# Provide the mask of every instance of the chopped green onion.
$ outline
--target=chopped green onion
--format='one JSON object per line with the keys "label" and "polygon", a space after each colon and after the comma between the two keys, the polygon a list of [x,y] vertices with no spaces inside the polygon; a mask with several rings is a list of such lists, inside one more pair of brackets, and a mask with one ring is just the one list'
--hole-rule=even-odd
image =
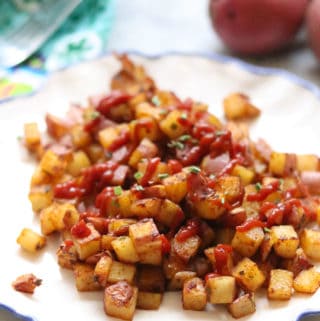
{"label": "chopped green onion", "polygon": [[160,115],[166,115],[168,111],[165,109],[161,109],[159,112]]}
{"label": "chopped green onion", "polygon": [[151,101],[155,106],[159,106],[160,105],[160,101],[158,97],[157,96],[153,96],[151,100]]}
{"label": "chopped green onion", "polygon": [[219,130],[215,132],[216,137],[217,136],[221,136],[225,134],[226,132],[222,130]]}
{"label": "chopped green onion", "polygon": [[216,175],[214,174],[210,174],[209,177],[211,179],[215,179],[216,177]]}
{"label": "chopped green onion", "polygon": [[135,190],[139,191],[143,191],[144,189],[144,187],[140,185],[136,184],[138,185],[135,185]]}
{"label": "chopped green onion", "polygon": [[221,204],[225,204],[225,198],[223,196],[221,199]]}
{"label": "chopped green onion", "polygon": [[183,150],[184,148],[184,144],[182,142],[176,141],[172,141],[166,145],[170,148],[176,148],[180,150]]}
{"label": "chopped green onion", "polygon": [[143,174],[141,172],[137,172],[134,174],[134,178],[137,179],[138,179],[142,178]]}
{"label": "chopped green onion", "polygon": [[160,173],[159,175],[158,173],[158,178],[161,179],[163,179],[169,177],[169,174],[167,173]]}
{"label": "chopped green onion", "polygon": [[90,116],[91,119],[93,120],[99,117],[100,115],[101,114],[97,111],[93,111]]}
{"label": "chopped green onion", "polygon": [[115,186],[114,189],[114,193],[117,197],[118,196],[122,194],[122,190],[121,186]]}
{"label": "chopped green onion", "polygon": [[180,117],[181,119],[186,120],[188,119],[188,117],[187,113],[182,113]]}
{"label": "chopped green onion", "polygon": [[260,191],[262,187],[261,183],[259,182],[255,184],[255,187],[257,191]]}
{"label": "chopped green onion", "polygon": [[270,229],[266,227],[263,228],[264,232],[269,233],[271,232],[271,229]]}
{"label": "chopped green onion", "polygon": [[190,139],[192,137],[190,135],[186,134],[181,136],[177,139],[180,141],[184,142]]}
{"label": "chopped green onion", "polygon": [[197,174],[201,172],[201,169],[199,167],[195,166],[190,166],[189,169],[190,173]]}

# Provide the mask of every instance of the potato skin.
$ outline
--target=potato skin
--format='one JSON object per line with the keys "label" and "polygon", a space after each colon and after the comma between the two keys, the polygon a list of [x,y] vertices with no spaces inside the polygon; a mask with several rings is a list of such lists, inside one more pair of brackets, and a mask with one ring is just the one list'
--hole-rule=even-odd
{"label": "potato skin", "polygon": [[265,54],[279,49],[287,44],[294,36],[301,25],[308,0],[299,0],[295,1],[287,0],[280,1],[276,0],[210,0],[209,10],[213,26],[227,47],[236,53],[252,55]]}
{"label": "potato skin", "polygon": [[306,22],[308,34],[309,41],[311,48],[312,48],[315,55],[318,59],[320,62],[320,27],[319,23],[320,19],[320,0],[313,0],[310,4],[307,11],[306,18]]}

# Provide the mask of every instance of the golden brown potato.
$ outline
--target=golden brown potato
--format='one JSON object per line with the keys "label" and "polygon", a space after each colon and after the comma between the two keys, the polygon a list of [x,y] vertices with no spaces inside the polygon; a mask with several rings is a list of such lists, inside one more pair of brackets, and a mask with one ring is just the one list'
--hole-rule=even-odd
{"label": "golden brown potato", "polygon": [[17,239],[17,243],[25,250],[29,252],[35,253],[36,252],[44,247],[46,243],[46,238],[43,236],[39,234],[28,228],[24,228],[20,233]]}
{"label": "golden brown potato", "polygon": [[196,277],[196,272],[190,271],[177,271],[172,277],[168,285],[168,290],[173,291],[181,290],[183,287],[184,283],[188,280],[193,278]]}
{"label": "golden brown potato", "polygon": [[82,292],[85,291],[96,291],[101,290],[101,287],[97,280],[96,280],[94,272],[94,268],[92,265],[81,263],[76,263],[74,266],[74,270],[75,282],[77,290]]}
{"label": "golden brown potato", "polygon": [[276,300],[288,300],[291,298],[293,287],[293,273],[289,271],[281,269],[274,269],[272,270],[271,270],[269,283],[268,290],[267,294],[269,299]]}
{"label": "golden brown potato", "polygon": [[105,287],[107,284],[111,268],[113,261],[111,257],[107,255],[103,255],[99,260],[96,265],[94,269],[94,276],[98,283],[103,287]]}
{"label": "golden brown potato", "polygon": [[203,282],[203,280],[199,278],[193,278],[186,281],[183,286],[182,299],[183,304],[183,308],[187,310],[194,310],[199,311],[204,310],[207,302],[207,296],[205,288]]}
{"label": "golden brown potato", "polygon": [[206,285],[206,287],[208,291],[208,301],[213,304],[221,304],[232,303],[236,295],[236,279],[232,276],[216,276],[218,277],[213,277],[208,279]]}
{"label": "golden brown potato", "polygon": [[235,318],[240,318],[246,316],[255,312],[256,311],[256,307],[253,293],[249,293],[242,295],[236,299],[230,304],[228,305],[228,309],[231,315]]}
{"label": "golden brown potato", "polygon": [[108,275],[107,283],[116,283],[120,281],[125,281],[131,284],[133,284],[136,273],[136,266],[132,264],[127,264],[123,263],[113,260]]}
{"label": "golden brown potato", "polygon": [[137,304],[137,308],[147,310],[155,310],[159,309],[160,305],[162,301],[163,295],[162,293],[144,292],[139,290],[138,295]]}
{"label": "golden brown potato", "polygon": [[139,261],[139,258],[132,241],[130,237],[126,236],[120,236],[112,241],[111,244],[116,254],[119,261],[126,263],[135,263]]}
{"label": "golden brown potato", "polygon": [[319,287],[320,281],[320,273],[313,267],[306,270],[301,271],[294,279],[293,283],[293,287],[296,292],[305,293],[311,294],[316,292]]}
{"label": "golden brown potato", "polygon": [[320,231],[308,229],[304,229],[300,235],[300,238],[301,246],[303,250],[306,255],[314,260],[320,261]]}

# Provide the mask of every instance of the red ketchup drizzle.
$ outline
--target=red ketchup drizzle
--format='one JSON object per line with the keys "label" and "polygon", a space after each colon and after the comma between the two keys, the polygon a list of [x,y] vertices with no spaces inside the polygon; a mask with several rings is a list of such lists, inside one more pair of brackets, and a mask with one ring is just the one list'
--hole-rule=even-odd
{"label": "red ketchup drizzle", "polygon": [[236,229],[236,231],[242,232],[246,232],[254,228],[259,227],[265,227],[265,223],[257,219],[251,219],[249,220],[248,220],[242,224],[237,226]]}
{"label": "red ketchup drizzle", "polygon": [[187,144],[183,150],[177,150],[176,153],[176,157],[181,160],[182,164],[185,166],[193,165],[198,163],[201,157],[202,153],[200,146],[189,146]]}
{"label": "red ketchup drizzle", "polygon": [[150,132],[153,128],[153,123],[148,119],[139,119],[141,120],[137,120],[134,127],[134,132],[133,137],[134,135],[134,139],[137,143],[140,139],[140,130],[142,129],[146,129],[147,132]]}
{"label": "red ketchup drizzle", "polygon": [[58,184],[54,187],[54,197],[58,198],[71,199],[83,196],[83,195],[85,191],[80,187],[79,187],[77,182],[73,180],[71,180],[66,182]]}
{"label": "red ketchup drizzle", "polygon": [[174,159],[170,159],[168,162],[168,165],[169,171],[171,175],[182,171],[183,166],[182,165],[179,161]]}
{"label": "red ketchup drizzle", "polygon": [[216,134],[214,141],[211,143],[210,148],[210,154],[212,158],[213,158],[225,152],[229,152],[230,156],[233,157],[233,148],[231,132],[229,130],[218,136]]}
{"label": "red ketchup drizzle", "polygon": [[171,244],[170,242],[165,235],[161,234],[160,236],[159,234],[159,237],[162,243],[161,244],[162,254],[166,254],[170,253],[171,248]]}
{"label": "red ketchup drizzle", "polygon": [[216,272],[219,274],[225,274],[227,267],[228,258],[232,252],[232,247],[229,245],[223,244],[219,244],[214,248],[215,264]]}
{"label": "red ketchup drizzle", "polygon": [[130,138],[130,136],[129,131],[122,131],[119,135],[111,144],[108,148],[108,151],[112,152],[116,150],[124,145],[129,142]]}
{"label": "red ketchup drizzle", "polygon": [[262,201],[269,196],[269,195],[278,190],[280,184],[278,180],[273,182],[265,186],[262,186],[262,187],[259,192],[250,194],[247,195],[247,201]]}
{"label": "red ketchup drizzle", "polygon": [[188,196],[190,200],[190,201],[195,202],[206,198],[214,193],[212,189],[208,187],[208,183],[207,178],[200,174],[190,173],[187,177],[187,184]]}
{"label": "red ketchup drizzle", "polygon": [[101,100],[96,108],[96,110],[100,112],[103,116],[108,116],[109,113],[111,108],[121,104],[126,103],[132,98],[132,96],[126,93],[122,93],[121,91],[112,91],[111,94],[102,99]]}
{"label": "red ketchup drizzle", "polygon": [[240,163],[239,159],[232,159],[221,171],[218,176],[220,177],[226,174],[230,174],[235,166]]}
{"label": "red ketchup drizzle", "polygon": [[86,224],[84,221],[85,220],[80,220],[79,222],[74,225],[71,229],[71,233],[74,237],[79,238],[84,238],[90,235],[91,234],[91,230],[90,229]]}
{"label": "red ketchup drizzle", "polygon": [[199,220],[195,219],[191,219],[189,220],[188,220],[187,224],[181,228],[180,229],[177,233],[175,237],[177,241],[182,242],[191,237],[197,235],[201,232],[201,228]]}
{"label": "red ketchup drizzle", "polygon": [[84,125],[84,131],[91,133],[92,132],[98,127],[102,119],[101,120],[101,116],[99,116],[91,120]]}
{"label": "red ketchup drizzle", "polygon": [[64,248],[67,252],[74,244],[74,242],[72,240],[68,239],[67,238],[64,242]]}
{"label": "red ketchup drizzle", "polygon": [[154,174],[159,163],[160,163],[160,159],[161,158],[157,157],[149,160],[147,165],[146,170],[142,178],[141,179],[140,184],[143,186],[145,186],[149,184],[149,182]]}
{"label": "red ketchup drizzle", "polygon": [[106,212],[109,207],[109,206],[115,195],[114,192],[114,188],[109,186],[105,188],[97,195],[95,202],[95,206],[100,209],[100,212],[102,216],[105,216],[107,214]]}

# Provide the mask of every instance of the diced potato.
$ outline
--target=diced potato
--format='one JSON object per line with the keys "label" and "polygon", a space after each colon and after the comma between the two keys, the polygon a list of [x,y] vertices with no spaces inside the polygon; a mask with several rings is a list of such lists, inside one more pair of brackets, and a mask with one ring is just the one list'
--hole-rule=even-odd
{"label": "diced potato", "polygon": [[198,216],[202,218],[212,220],[216,219],[222,215],[225,211],[225,207],[216,204],[215,201],[217,200],[217,196],[215,195],[210,195],[204,199],[200,199],[193,202],[193,206]]}
{"label": "diced potato", "polygon": [[110,283],[115,283],[121,281],[125,281],[131,284],[133,284],[136,272],[136,266],[132,264],[127,264],[116,261],[113,261],[109,272],[107,282]]}
{"label": "diced potato", "polygon": [[98,135],[100,144],[106,149],[108,149],[111,145],[118,137],[122,132],[125,132],[129,130],[129,128],[127,124],[122,124],[124,125],[111,126],[104,129],[100,130]]}
{"label": "diced potato", "polygon": [[[119,233],[123,235],[123,232],[128,229],[130,225],[137,223],[137,220],[135,219],[127,218],[121,219],[121,218],[119,219],[113,219],[109,222],[108,226],[108,230],[110,234],[119,235]],[[127,232],[124,234],[128,234]]]}
{"label": "diced potato", "polygon": [[144,138],[133,152],[130,157],[128,163],[131,167],[136,168],[140,160],[144,158],[148,158],[146,159],[152,158],[158,155],[158,148],[150,139],[146,138]]}
{"label": "diced potato", "polygon": [[173,202],[167,199],[163,199],[158,213],[156,216],[156,220],[158,220],[158,221],[166,226],[171,227],[175,226],[181,222],[184,218],[184,214],[180,206]]}
{"label": "diced potato", "polygon": [[109,250],[109,251],[113,250],[112,244],[111,246],[112,241],[116,239],[116,236],[115,236],[111,234],[106,234],[101,236],[101,250]]}
{"label": "diced potato", "polygon": [[162,301],[163,294],[161,293],[143,292],[139,290],[137,304],[137,308],[147,310],[156,310],[159,308]]}
{"label": "diced potato", "polygon": [[165,186],[167,198],[176,203],[180,203],[181,200],[186,196],[187,192],[187,175],[185,172],[181,172],[172,175],[162,180],[163,185]]}
{"label": "diced potato", "polygon": [[306,270],[314,266],[309,262],[307,257],[302,248],[298,248],[296,252],[296,256],[292,259],[283,259],[281,263],[281,267],[292,272],[295,278],[302,270]]}
{"label": "diced potato", "polygon": [[67,171],[73,176],[77,176],[81,174],[82,169],[89,167],[91,165],[90,160],[84,151],[77,151],[73,153],[71,161],[68,163],[67,167]]}
{"label": "diced potato", "polygon": [[151,141],[156,141],[160,139],[161,137],[161,133],[157,122],[155,119],[148,117],[144,117],[146,118],[142,118],[134,120],[129,123],[130,132],[130,136],[133,141],[137,142],[145,138],[149,139]]}
{"label": "diced potato", "polygon": [[297,170],[301,172],[304,171],[318,171],[319,165],[319,160],[317,156],[315,155],[297,155]]}
{"label": "diced potato", "polygon": [[44,235],[48,235],[56,231],[60,231],[66,228],[66,220],[68,223],[68,227],[70,227],[74,224],[79,221],[79,214],[73,204],[67,203],[52,203],[51,205],[43,209],[40,214],[40,218],[41,230]]}
{"label": "diced potato", "polygon": [[243,258],[234,268],[232,272],[232,274],[236,279],[239,284],[243,286],[250,291],[254,292],[256,290],[261,287],[265,280],[265,277],[261,270],[258,267],[256,263],[248,258]]}
{"label": "diced potato", "polygon": [[283,175],[285,171],[286,161],[286,154],[284,153],[272,152],[269,163],[269,171],[273,174],[278,176],[282,176]]}
{"label": "diced potato", "polygon": [[278,226],[273,226],[271,229],[271,236],[273,244],[273,247],[277,255],[284,258],[293,258],[299,245],[299,239],[297,234],[293,227],[290,225],[282,225]]}
{"label": "diced potato", "polygon": [[26,146],[28,150],[33,151],[41,144],[41,138],[37,123],[27,123],[25,124],[24,125],[24,141]]}
{"label": "diced potato", "polygon": [[90,256],[95,254],[99,252],[100,248],[100,241],[101,237],[99,233],[94,227],[91,223],[87,223],[87,226],[90,230],[91,231],[89,235],[83,238],[80,238],[73,236],[73,241],[80,259],[80,260],[84,260]]}
{"label": "diced potato", "polygon": [[69,129],[69,124],[63,120],[55,116],[48,113],[45,118],[48,133],[54,138],[57,139],[59,139],[65,135],[66,135]]}
{"label": "diced potato", "polygon": [[237,201],[238,201],[240,196],[243,195],[243,188],[239,177],[235,176],[227,176],[219,178],[215,185],[215,188],[218,192],[223,198],[225,202],[233,203]]}
{"label": "diced potato", "polygon": [[65,157],[63,156],[59,156],[49,149],[45,153],[42,158],[40,162],[40,168],[47,173],[55,177],[60,176],[63,174],[67,166],[67,161]]}
{"label": "diced potato", "polygon": [[253,180],[255,175],[254,171],[245,167],[240,165],[236,165],[233,169],[231,173],[231,175],[235,176],[239,176],[242,184],[245,185],[246,185],[250,184]]}
{"label": "diced potato", "polygon": [[294,289],[296,292],[305,293],[311,294],[316,292],[319,287],[320,281],[320,274],[316,269],[312,267],[312,268],[305,270],[301,271],[294,279],[293,284]]}
{"label": "diced potato", "polygon": [[106,314],[116,318],[119,318],[125,320],[132,320],[136,306],[137,302],[138,294],[138,289],[123,281],[117,283],[110,286],[106,287],[104,294],[104,309]]}
{"label": "diced potato", "polygon": [[184,261],[187,262],[194,256],[196,255],[201,244],[201,238],[197,235],[195,235],[188,238],[183,241],[178,241],[177,238],[174,238],[172,244],[172,249],[177,256]]}
{"label": "diced potato", "polygon": [[47,207],[52,203],[53,199],[53,194],[52,189],[50,185],[43,185],[39,186],[35,186],[31,188],[28,197],[32,205],[32,210],[37,213],[38,212]]}
{"label": "diced potato", "polygon": [[303,250],[306,255],[314,260],[320,261],[320,231],[316,230],[306,229],[304,229],[300,235],[300,238],[301,246]]}
{"label": "diced potato", "polygon": [[293,273],[289,271],[281,269],[274,269],[272,270],[271,270],[269,283],[268,290],[267,294],[269,299],[276,300],[288,300],[291,298],[293,286]]}
{"label": "diced potato", "polygon": [[232,276],[216,276],[218,277],[213,277],[208,279],[206,285],[208,292],[208,301],[213,304],[221,304],[232,303],[236,295],[236,281],[234,277]]}
{"label": "diced potato", "polygon": [[228,309],[231,315],[235,318],[240,318],[246,316],[255,312],[256,311],[256,307],[253,293],[248,293],[239,297],[232,302],[228,307]]}
{"label": "diced potato", "polygon": [[142,102],[144,103],[140,103],[136,106],[135,111],[136,118],[144,118],[148,117],[149,118],[151,117],[158,121],[162,118],[161,111],[163,110],[159,108],[153,106],[148,103]]}
{"label": "diced potato", "polygon": [[164,119],[160,121],[160,129],[171,139],[175,139],[182,135],[186,132],[187,128],[187,127],[183,126],[179,120],[179,118],[183,117],[184,112],[179,110],[174,110],[170,112],[169,112]]}
{"label": "diced potato", "polygon": [[255,106],[251,103],[249,97],[241,93],[234,93],[229,95],[225,98],[223,102],[224,110],[225,115],[228,120],[235,120],[249,118],[254,118],[260,115],[260,110]]}
{"label": "diced potato", "polygon": [[52,178],[49,174],[42,170],[43,169],[39,166],[38,165],[35,169],[31,179],[30,186],[33,187],[37,186],[38,185],[46,185],[50,183],[52,179]]}
{"label": "diced potato", "polygon": [[160,265],[162,261],[162,244],[157,227],[152,219],[145,219],[129,226],[129,235],[133,242],[139,257],[139,262],[145,264]]}
{"label": "diced potato", "polygon": [[207,296],[205,288],[202,279],[196,277],[188,280],[184,283],[183,287],[182,298],[183,304],[183,308],[189,310],[194,310],[199,311],[204,310],[207,302]]}
{"label": "diced potato", "polygon": [[141,265],[139,268],[138,278],[137,279],[137,283],[139,290],[140,291],[145,292],[160,293],[164,292],[165,285],[165,281],[163,273],[162,268],[157,266]]}
{"label": "diced potato", "polygon": [[[219,273],[223,275],[230,275],[233,268],[233,256],[231,251],[230,253],[224,252],[226,253],[226,257],[225,264],[224,264],[218,268],[220,269]],[[213,269],[217,268],[216,267],[216,263],[215,248],[217,247],[211,247],[204,250],[204,253],[209,260],[212,265]]]}
{"label": "diced potato", "polygon": [[178,271],[180,272],[176,272],[171,279],[168,285],[168,290],[173,291],[181,290],[183,287],[184,283],[188,280],[197,277],[196,272],[190,271]]}
{"label": "diced potato", "polygon": [[231,244],[233,238],[235,233],[234,229],[230,228],[218,228],[216,229],[215,230],[215,242],[218,244]]}
{"label": "diced potato", "polygon": [[[156,167],[152,174],[152,175],[149,180],[150,184],[151,185],[155,183],[161,183],[161,174],[167,174],[168,172],[168,167],[167,163],[163,162],[159,162]],[[147,169],[149,162],[149,160],[145,159],[144,159],[138,163],[137,168],[138,172],[141,173],[141,177],[137,178],[138,183],[141,184],[141,181]]]}
{"label": "diced potato", "polygon": [[92,265],[81,263],[75,263],[74,268],[75,284],[78,291],[94,291],[101,290],[101,286],[100,285],[96,280],[94,273],[94,268]]}
{"label": "diced potato", "polygon": [[267,259],[272,249],[273,245],[273,240],[271,237],[270,233],[265,233],[264,238],[260,246],[260,253],[262,262],[265,262]]}
{"label": "diced potato", "polygon": [[86,152],[90,159],[92,163],[102,162],[105,160],[104,149],[100,144],[89,144],[85,149]]}
{"label": "diced potato", "polygon": [[97,263],[94,269],[94,275],[99,284],[103,287],[105,287],[107,283],[109,275],[113,262],[111,257],[107,255],[105,255],[101,257]]}
{"label": "diced potato", "polygon": [[260,227],[257,227],[250,229],[247,231],[241,232],[243,231],[236,231],[236,232],[232,240],[232,247],[239,253],[243,256],[250,257],[254,255],[257,251],[261,244],[264,238],[264,233],[262,228]]}
{"label": "diced potato", "polygon": [[36,252],[45,246],[46,242],[46,238],[43,236],[39,234],[28,228],[24,228],[20,233],[17,239],[17,243],[25,250],[32,253]]}
{"label": "diced potato", "polygon": [[118,197],[119,210],[121,214],[122,217],[130,217],[132,216],[131,209],[131,205],[138,199],[136,195],[130,190],[125,190],[127,191],[123,191]]}
{"label": "diced potato", "polygon": [[82,125],[76,125],[72,127],[70,131],[71,136],[73,145],[77,148],[84,148],[84,147],[89,145],[91,141],[91,137],[89,133],[85,131]]}
{"label": "diced potato", "polygon": [[154,218],[159,214],[162,203],[162,199],[156,198],[144,198],[135,201],[132,203],[130,209],[131,215],[136,216],[140,218],[146,218],[150,217]]}
{"label": "diced potato", "polygon": [[111,244],[116,254],[119,261],[126,263],[135,263],[139,261],[139,258],[132,241],[130,237],[126,236],[120,236],[111,242]]}
{"label": "diced potato", "polygon": [[72,241],[70,239],[69,242],[72,242],[72,244],[68,245],[64,243],[58,248],[56,255],[57,255],[58,263],[60,267],[72,270],[73,269],[75,264],[77,263],[78,259],[77,253],[74,245]]}

